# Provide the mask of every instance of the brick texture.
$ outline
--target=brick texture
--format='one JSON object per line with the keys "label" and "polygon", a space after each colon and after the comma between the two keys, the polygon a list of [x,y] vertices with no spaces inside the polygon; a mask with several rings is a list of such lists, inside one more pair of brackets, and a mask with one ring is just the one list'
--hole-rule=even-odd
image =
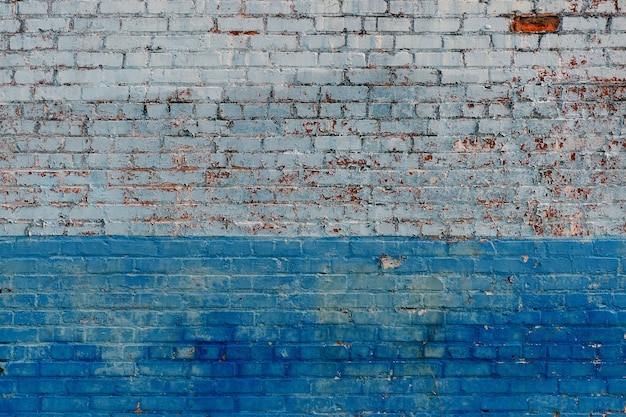
{"label": "brick texture", "polygon": [[624,88],[626,81],[626,5],[621,1],[517,1],[285,0],[268,1],[238,0],[107,0],[21,1],[0,2],[0,233],[4,235],[266,235],[307,236],[378,235],[444,237],[624,236],[625,190]]}
{"label": "brick texture", "polygon": [[507,240],[450,242],[399,238],[301,239],[251,238],[218,238],[206,239],[71,237],[63,238],[3,238],[0,242],[0,393],[0,414],[10,416],[114,416],[131,415],[240,416],[435,415],[527,415],[596,416],[623,413],[626,294],[624,267],[626,248],[624,240]]}

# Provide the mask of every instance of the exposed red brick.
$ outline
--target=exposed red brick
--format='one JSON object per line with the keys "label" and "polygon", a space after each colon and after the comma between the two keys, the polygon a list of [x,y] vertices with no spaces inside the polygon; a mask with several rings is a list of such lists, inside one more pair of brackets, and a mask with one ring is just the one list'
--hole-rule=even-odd
{"label": "exposed red brick", "polygon": [[511,30],[515,32],[534,33],[540,33],[557,32],[560,25],[560,17],[556,15],[546,14],[533,14],[531,15],[520,15],[513,18],[511,25]]}

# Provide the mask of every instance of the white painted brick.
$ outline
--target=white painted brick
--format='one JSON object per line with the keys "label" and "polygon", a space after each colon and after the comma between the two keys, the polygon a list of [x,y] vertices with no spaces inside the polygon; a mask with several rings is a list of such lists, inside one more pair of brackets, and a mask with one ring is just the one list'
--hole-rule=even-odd
{"label": "white painted brick", "polygon": [[147,66],[149,59],[149,54],[145,50],[141,52],[125,52],[124,55],[125,59],[124,60],[124,67],[129,68],[134,68],[136,67],[143,68]]}
{"label": "white painted brick", "polygon": [[292,3],[290,1],[282,0],[274,0],[270,1],[266,0],[247,0],[245,4],[245,11],[247,14],[272,15],[280,15],[291,14]]}
{"label": "white painted brick", "polygon": [[317,86],[274,86],[273,91],[273,96],[275,100],[285,100],[301,102],[318,102],[320,99],[320,94],[321,88]]}
{"label": "white painted brick", "polygon": [[350,83],[355,84],[368,84],[372,85],[381,84],[386,84],[390,82],[390,78],[391,76],[390,72],[384,69],[350,69],[346,74],[346,78]]}
{"label": "white painted brick", "polygon": [[588,46],[584,36],[581,34],[546,34],[541,37],[540,44],[540,49],[586,49]]}
{"label": "white painted brick", "polygon": [[456,32],[460,29],[461,25],[461,18],[442,18],[430,17],[428,18],[415,18],[413,22],[414,32],[419,33],[424,32],[428,33],[433,32],[437,33],[442,32],[448,33],[449,32]]}
{"label": "white painted brick", "polygon": [[219,67],[224,65],[223,58],[221,54],[215,53],[174,53],[174,67]]}
{"label": "white painted brick", "polygon": [[32,100],[32,95],[29,86],[0,86],[0,100],[4,102],[15,102],[28,101]]}
{"label": "white painted brick", "polygon": [[315,30],[323,32],[360,32],[362,28],[362,20],[357,17],[339,17],[315,16]]}
{"label": "white painted brick", "polygon": [[390,13],[396,15],[430,16],[436,15],[437,7],[437,2],[433,0],[423,0],[419,1],[405,0],[390,0],[389,9]]}
{"label": "white painted brick", "polygon": [[0,33],[16,33],[20,31],[21,23],[19,20],[15,19],[4,19],[0,20]]}
{"label": "white painted brick", "polygon": [[43,1],[29,0],[27,1],[21,1],[17,3],[17,14],[24,15],[46,15],[48,11],[48,1]]}
{"label": "white painted brick", "polygon": [[4,53],[0,53],[0,56],[5,67],[14,67],[25,66],[26,62],[23,56],[22,56],[17,53],[9,53],[11,54]]}
{"label": "white painted brick", "polygon": [[495,52],[469,51],[464,53],[464,58],[466,66],[491,67],[495,67],[510,66],[512,59],[512,54],[509,52]]}
{"label": "white painted brick", "polygon": [[554,51],[544,51],[540,52],[518,52],[514,54],[514,65],[524,67],[522,66],[534,67],[532,66],[549,67],[559,67],[561,64],[560,58],[558,53]]}
{"label": "white painted brick", "polygon": [[382,0],[343,0],[342,5],[342,12],[347,14],[366,15],[377,14],[381,14],[386,12],[388,6],[386,1]]}
{"label": "white painted brick", "polygon": [[533,50],[539,49],[539,42],[540,36],[535,34],[493,34],[491,38],[494,48],[499,49]]}
{"label": "white painted brick", "polygon": [[312,52],[270,52],[270,64],[283,67],[308,67],[315,66],[317,61],[317,54]]}
{"label": "white painted brick", "polygon": [[441,49],[443,44],[441,36],[434,35],[396,35],[396,48],[401,49],[423,50],[436,49]]}
{"label": "white painted brick", "polygon": [[469,17],[463,20],[462,32],[508,32],[510,25],[510,19],[507,17],[489,17],[485,18],[481,17]]}
{"label": "white painted brick", "polygon": [[57,101],[78,101],[81,97],[81,88],[76,86],[37,86],[33,96],[34,100]]}
{"label": "white painted brick", "polygon": [[460,16],[465,14],[470,15],[481,15],[486,13],[486,3],[482,2],[479,0],[448,0],[438,3],[438,13],[441,15],[455,15]]}
{"label": "white painted brick", "polygon": [[314,27],[314,20],[311,18],[300,18],[296,19],[290,18],[277,18],[271,17],[267,19],[267,23],[266,30],[269,32],[292,33],[302,33],[311,32]]}
{"label": "white painted brick", "polygon": [[444,36],[443,39],[444,49],[448,50],[483,49],[491,49],[491,37],[486,35],[466,35],[458,35]]}
{"label": "white painted brick", "polygon": [[219,17],[217,20],[217,26],[220,31],[225,32],[243,32],[256,31],[260,32],[264,30],[264,22],[262,18]]}
{"label": "white painted brick", "polygon": [[509,0],[507,1],[489,2],[487,6],[487,13],[491,15],[498,15],[518,13],[522,14],[526,14],[530,13],[534,11],[534,6],[533,1],[529,0]]}
{"label": "white painted brick", "polygon": [[145,0],[101,0],[98,9],[99,13],[108,14],[138,14],[144,12],[146,7],[144,1]]}
{"label": "white painted brick", "polygon": [[419,67],[458,67],[462,66],[463,55],[458,52],[416,52],[414,55],[415,65]]}
{"label": "white painted brick", "polygon": [[73,52],[65,51],[36,50],[35,50],[29,52],[29,62],[32,66],[55,67],[70,67],[74,65],[74,56]]}
{"label": "white painted brick", "polygon": [[294,10],[298,13],[310,14],[317,15],[335,15],[341,13],[341,4],[340,0],[319,0],[315,1],[305,0],[293,0]]}
{"label": "white painted brick", "polygon": [[378,30],[386,32],[410,32],[412,25],[412,19],[408,18],[396,18],[382,17],[377,19]]}
{"label": "white painted brick", "polygon": [[15,71],[14,76],[14,80],[16,84],[51,84],[53,80],[53,71],[51,70],[43,71],[45,70],[33,70],[21,69]]}
{"label": "white painted brick", "polygon": [[329,84],[333,85],[341,83],[343,79],[343,71],[341,70],[324,68],[313,68],[309,69],[297,69],[296,81],[301,84],[313,84],[320,85]]}
{"label": "white painted brick", "polygon": [[250,46],[255,50],[269,50],[292,51],[298,49],[298,37],[295,35],[258,35],[250,38]]}
{"label": "white painted brick", "polygon": [[14,50],[24,50],[47,49],[52,49],[55,45],[55,40],[53,36],[49,35],[43,35],[39,36],[31,35],[25,35],[20,34],[9,37],[9,49]]}
{"label": "white painted brick", "polygon": [[197,17],[187,17],[173,16],[169,18],[169,25],[168,27],[169,31],[178,32],[207,32],[214,27],[215,23],[213,18],[207,16]]}
{"label": "white painted brick", "polygon": [[121,68],[124,57],[122,53],[110,53],[88,52],[78,52],[76,55],[76,62],[77,66],[90,68],[105,67],[112,67]]}
{"label": "white painted brick", "polygon": [[118,86],[111,86],[95,87],[88,86],[90,87],[83,87],[81,93],[82,99],[89,101],[99,101],[103,100],[124,101],[128,100],[129,96],[129,91],[128,87]]}
{"label": "white painted brick", "polygon": [[170,52],[165,53],[149,53],[149,67],[153,68],[157,68],[166,67],[170,68],[174,66],[174,54]]}
{"label": "white painted brick", "polygon": [[210,46],[214,50],[220,50],[224,49],[233,50],[245,50],[249,49],[249,40],[257,35],[246,33],[248,32],[236,32],[218,33],[211,33],[205,36],[208,41],[207,46]]}
{"label": "white painted brick", "polygon": [[96,13],[98,6],[98,1],[94,0],[59,0],[61,1],[56,1],[51,4],[51,15],[68,15],[72,16],[77,15],[92,15]]}
{"label": "white painted brick", "polygon": [[50,18],[44,19],[35,18],[31,19],[25,19],[24,24],[25,32],[37,32],[60,31],[64,32],[69,31],[70,19],[64,18]]}
{"label": "white painted brick", "polygon": [[206,49],[209,42],[207,35],[199,35],[192,35],[186,36],[182,35],[176,36],[155,36],[150,39],[150,49],[157,51],[176,51],[180,50],[185,51],[201,51]]}
{"label": "white painted brick", "polygon": [[626,17],[624,16],[613,16],[611,20],[611,30],[621,32],[626,31]]}
{"label": "white painted brick", "polygon": [[174,1],[166,0],[145,0],[146,5],[148,13],[153,14],[192,14],[195,8],[195,3],[191,0],[178,0]]}
{"label": "white painted brick", "polygon": [[465,69],[459,68],[441,68],[441,82],[444,84],[461,84],[470,83],[485,84],[489,79],[489,74],[487,69],[473,69],[469,68]]}
{"label": "white painted brick", "polygon": [[395,73],[397,74],[396,85],[405,85],[409,84],[422,85],[434,84],[438,83],[439,79],[438,72],[434,70],[430,69],[413,68],[409,69],[401,68],[402,69],[396,69]]}
{"label": "white painted brick", "polygon": [[[593,41],[604,47],[611,48],[622,48],[626,47],[626,37],[622,35],[616,34],[609,34],[605,35],[599,34],[597,35],[593,35],[592,40]],[[578,49],[582,49],[583,45],[579,45]]]}
{"label": "white painted brick", "polygon": [[114,35],[110,35],[105,38],[105,48],[111,50],[120,50],[124,51],[140,49],[147,49],[151,44],[152,40],[150,36],[142,36]]}
{"label": "white painted brick", "polygon": [[96,18],[88,17],[78,17],[73,19],[74,27],[75,32],[112,32],[116,33],[120,30],[121,26],[121,22],[119,18],[108,18],[100,17]]}
{"label": "white painted brick", "polygon": [[220,15],[234,15],[239,14],[244,11],[244,6],[242,0],[200,0],[204,7],[200,6],[201,11],[208,14],[213,15],[219,14]]}
{"label": "white painted brick", "polygon": [[59,36],[57,41],[59,50],[77,51],[98,51],[102,49],[104,42],[102,37],[97,35],[74,36],[70,35],[66,35],[62,36]]}
{"label": "white painted brick", "polygon": [[384,49],[389,50],[393,49],[394,41],[394,37],[391,35],[347,35],[347,44],[348,48],[353,49]]}
{"label": "white painted brick", "polygon": [[[0,70],[0,85],[5,84],[11,84],[13,79],[13,71],[9,70],[10,69],[6,69],[4,70]],[[16,79],[16,83],[18,83],[19,85],[19,83]]]}
{"label": "white painted brick", "polygon": [[346,40],[345,36],[341,35],[302,35],[300,39],[301,44],[304,48],[308,49],[321,50],[335,50],[340,48],[346,45]]}
{"label": "white painted brick", "polygon": [[[561,26],[562,31],[571,31],[580,33],[584,31],[591,32],[605,32],[607,25],[607,21],[606,17],[595,17],[563,16]],[[615,20],[613,20],[613,25],[615,24]]]}
{"label": "white painted brick", "polygon": [[403,66],[412,64],[413,60],[413,56],[408,52],[399,52],[395,53],[370,53],[368,60],[368,65],[381,66]]}
{"label": "white painted brick", "polygon": [[254,84],[293,84],[296,80],[296,69],[290,68],[277,68],[269,69],[264,66],[260,66],[256,68],[249,67],[246,72],[246,82]]}
{"label": "white painted brick", "polygon": [[121,30],[127,32],[162,32],[167,31],[168,27],[168,18],[147,18],[133,17],[131,18],[121,18]]}

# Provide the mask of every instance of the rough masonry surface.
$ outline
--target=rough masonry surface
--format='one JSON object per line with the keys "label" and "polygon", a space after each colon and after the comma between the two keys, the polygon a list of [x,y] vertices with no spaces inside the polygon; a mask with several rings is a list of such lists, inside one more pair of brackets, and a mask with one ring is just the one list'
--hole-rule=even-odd
{"label": "rough masonry surface", "polygon": [[22,417],[231,416],[469,416],[599,417],[626,413],[626,298],[624,264],[626,257],[626,0],[0,0],[0,416]]}
{"label": "rough masonry surface", "polygon": [[374,416],[590,416],[623,415],[625,405],[626,287],[624,240],[566,241],[509,240],[449,242],[406,238],[210,238],[139,238],[105,237],[23,238],[0,239],[2,282],[0,290],[0,416],[119,417],[144,414],[164,416]]}
{"label": "rough masonry surface", "polygon": [[401,1],[397,0],[210,0],[115,0],[15,1],[0,2],[0,170],[1,174],[0,231],[6,235],[267,235],[304,236],[384,235],[448,237],[624,236],[625,171],[626,3],[622,0]]}

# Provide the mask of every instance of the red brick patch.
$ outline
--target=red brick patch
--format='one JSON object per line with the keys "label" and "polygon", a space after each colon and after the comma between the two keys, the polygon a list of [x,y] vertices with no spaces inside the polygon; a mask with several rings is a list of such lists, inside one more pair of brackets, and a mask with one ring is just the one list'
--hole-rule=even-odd
{"label": "red brick patch", "polygon": [[560,24],[560,17],[556,15],[546,14],[534,14],[532,15],[520,15],[513,18],[511,25],[511,29],[513,32],[534,33],[540,33],[557,32]]}

